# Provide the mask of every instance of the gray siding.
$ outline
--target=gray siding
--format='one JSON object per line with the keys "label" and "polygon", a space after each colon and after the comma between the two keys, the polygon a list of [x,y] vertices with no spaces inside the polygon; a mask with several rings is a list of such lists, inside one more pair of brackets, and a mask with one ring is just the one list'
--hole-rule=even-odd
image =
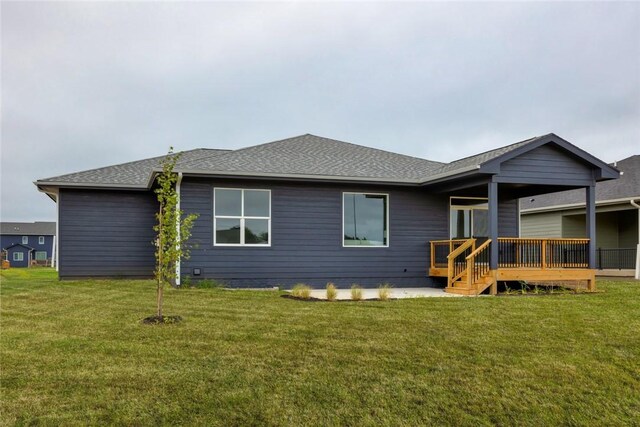
{"label": "gray siding", "polygon": [[562,237],[562,216],[560,212],[545,212],[547,213],[527,214],[521,216],[521,237],[531,237],[535,238],[540,237],[554,237],[558,238]]}
{"label": "gray siding", "polygon": [[591,168],[578,160],[572,155],[559,148],[548,145],[544,145],[505,162],[501,164],[497,181],[502,182],[527,183],[531,184],[587,185],[594,183],[593,172]]}
{"label": "gray siding", "polygon": [[512,200],[500,201],[498,207],[498,237],[519,237],[519,221],[518,202],[517,198]]}
{"label": "gray siding", "polygon": [[153,228],[157,203],[153,193],[128,191],[72,190],[62,189],[59,201],[59,237],[60,257],[59,274],[61,279],[77,277],[152,277],[155,262],[153,242],[155,234]]}
{"label": "gray siding", "polygon": [[[185,212],[198,212],[200,216],[194,226],[191,243],[198,246],[192,250],[191,259],[182,262],[182,275],[188,275],[195,266],[202,269],[203,277],[216,279],[234,286],[290,286],[298,282],[304,282],[322,288],[329,280],[340,286],[350,286],[353,282],[370,287],[386,281],[396,286],[423,286],[433,283],[427,277],[429,251],[428,240],[448,238],[448,197],[431,195],[420,189],[374,186],[271,182],[185,180],[182,185],[182,207]],[[272,244],[269,248],[249,247],[213,247],[213,186],[240,188],[270,189],[272,197]],[[388,248],[342,248],[342,191],[380,192],[389,194],[390,244]]]}

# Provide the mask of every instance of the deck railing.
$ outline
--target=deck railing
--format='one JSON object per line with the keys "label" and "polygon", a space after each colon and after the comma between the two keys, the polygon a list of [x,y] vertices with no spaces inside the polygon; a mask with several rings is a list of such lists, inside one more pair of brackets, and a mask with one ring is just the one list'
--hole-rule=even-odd
{"label": "deck railing", "polygon": [[468,239],[461,244],[447,256],[448,280],[448,286],[452,286],[453,283],[464,276],[468,269],[467,262],[467,256],[475,250],[475,239]]}
{"label": "deck railing", "polygon": [[430,252],[431,256],[431,268],[447,268],[448,264],[447,256],[456,249],[467,241],[467,239],[455,239],[451,240],[438,240],[430,242],[431,250]]}
{"label": "deck railing", "polygon": [[535,268],[539,269],[556,268],[589,268],[589,239],[567,239],[539,238],[535,239],[523,238],[498,238],[498,268]]}
{"label": "deck railing", "polygon": [[636,257],[637,248],[598,248],[596,251],[596,268],[600,270],[607,269],[635,269]]}

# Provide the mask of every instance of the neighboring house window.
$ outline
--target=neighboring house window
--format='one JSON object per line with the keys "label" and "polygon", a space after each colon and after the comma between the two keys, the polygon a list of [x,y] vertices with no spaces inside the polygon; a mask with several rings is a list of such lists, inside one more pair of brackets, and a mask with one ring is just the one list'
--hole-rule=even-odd
{"label": "neighboring house window", "polygon": [[45,243],[45,237],[43,236],[39,236],[38,241],[39,244],[41,245]]}
{"label": "neighboring house window", "polygon": [[488,236],[488,205],[487,198],[468,197],[450,197],[450,238],[455,239],[464,239],[474,237],[478,237],[482,238]]}
{"label": "neighboring house window", "polygon": [[343,246],[386,247],[389,245],[388,233],[389,227],[388,204],[388,194],[364,193],[344,193],[343,195]]}
{"label": "neighboring house window", "polygon": [[227,245],[264,246],[270,246],[271,206],[270,202],[271,194],[269,190],[214,188],[214,245],[223,246]]}
{"label": "neighboring house window", "polygon": [[47,259],[47,252],[45,251],[36,251],[35,254],[35,260],[40,261],[46,261]]}
{"label": "neighboring house window", "polygon": [[13,255],[13,261],[23,261],[24,259],[24,254],[21,252],[14,252]]}
{"label": "neighboring house window", "polygon": [[22,244],[28,244],[28,236],[22,236]]}

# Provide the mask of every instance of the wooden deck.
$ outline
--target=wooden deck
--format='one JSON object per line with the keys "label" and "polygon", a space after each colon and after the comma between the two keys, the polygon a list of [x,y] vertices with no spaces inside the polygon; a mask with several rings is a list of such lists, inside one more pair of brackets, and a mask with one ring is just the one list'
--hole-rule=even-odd
{"label": "wooden deck", "polygon": [[489,256],[491,240],[478,245],[476,239],[431,241],[431,255],[429,271],[430,276],[447,278],[447,292],[468,295],[478,295],[489,288],[492,294],[497,293],[497,281],[556,282],[566,282],[570,286],[577,286],[582,282],[586,282],[588,291],[595,291],[595,270],[589,269],[588,256],[589,239],[538,239],[498,238],[498,256],[497,269],[490,269]]}

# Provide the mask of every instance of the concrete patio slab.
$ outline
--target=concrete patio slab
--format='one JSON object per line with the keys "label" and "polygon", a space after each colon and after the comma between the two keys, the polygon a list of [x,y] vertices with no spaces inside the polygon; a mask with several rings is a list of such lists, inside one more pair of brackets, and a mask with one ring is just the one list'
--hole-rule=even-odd
{"label": "concrete patio slab", "polygon": [[[446,293],[444,289],[432,288],[390,288],[390,298],[395,299],[433,297],[460,297],[461,295]],[[378,299],[378,289],[362,289],[362,295],[363,299]],[[351,300],[351,289],[337,289],[337,300]],[[319,299],[326,299],[326,289],[315,289],[311,291],[311,297]]]}

